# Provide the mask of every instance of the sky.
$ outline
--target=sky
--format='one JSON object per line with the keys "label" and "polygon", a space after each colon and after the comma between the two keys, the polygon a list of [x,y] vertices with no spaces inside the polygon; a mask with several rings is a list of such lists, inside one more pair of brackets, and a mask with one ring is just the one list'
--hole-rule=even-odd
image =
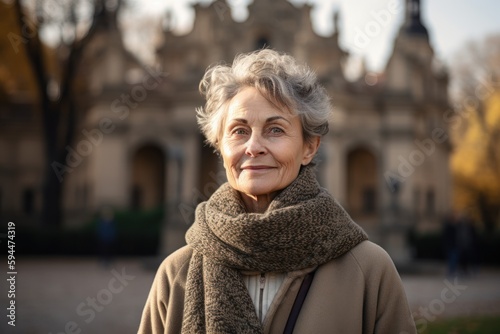
{"label": "sky", "polygon": [[[293,4],[300,8],[305,2],[313,6],[312,16],[315,30],[319,35],[328,36],[333,32],[333,13],[338,9],[340,13],[340,20],[339,25],[341,46],[349,52],[353,61],[358,62],[364,59],[368,71],[382,72],[390,54],[394,39],[403,21],[405,11],[404,0],[290,0]],[[431,43],[434,49],[437,59],[449,66],[469,41],[480,41],[488,35],[495,33],[500,33],[500,0],[421,0],[422,12],[422,21],[429,31]],[[196,2],[208,5],[212,0],[150,0],[139,3],[139,0],[134,0],[132,6],[134,14],[139,14],[158,18],[168,10],[172,11],[172,21],[175,31],[180,34],[188,32],[193,22],[194,12],[190,5]],[[246,6],[254,0],[227,0],[233,9],[233,19],[243,21],[247,15]]]}

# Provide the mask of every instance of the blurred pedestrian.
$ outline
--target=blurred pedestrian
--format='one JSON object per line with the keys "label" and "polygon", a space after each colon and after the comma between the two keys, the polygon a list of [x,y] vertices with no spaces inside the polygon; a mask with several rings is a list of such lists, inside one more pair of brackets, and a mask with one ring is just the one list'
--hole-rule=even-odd
{"label": "blurred pedestrian", "polygon": [[459,268],[462,274],[466,276],[471,275],[476,271],[477,249],[477,241],[478,237],[474,222],[470,215],[466,212],[459,217],[457,227],[457,245],[459,256]]}
{"label": "blurred pedestrian", "polygon": [[100,212],[97,223],[97,235],[99,244],[99,248],[100,256],[102,262],[105,267],[109,267],[111,264],[114,251],[115,242],[116,238],[116,230],[114,212],[111,207],[103,207]]}
{"label": "blurred pedestrian", "polygon": [[443,224],[443,244],[447,262],[447,275],[451,277],[457,276],[458,272],[459,256],[459,252],[457,239],[458,219],[458,215],[456,211],[451,211],[445,216]]}
{"label": "blurred pedestrian", "polygon": [[451,277],[456,277],[460,275],[467,275],[472,274],[476,264],[477,254],[477,232],[473,221],[468,214],[453,211],[448,214],[444,220],[443,235],[445,252],[447,260],[447,275]]}

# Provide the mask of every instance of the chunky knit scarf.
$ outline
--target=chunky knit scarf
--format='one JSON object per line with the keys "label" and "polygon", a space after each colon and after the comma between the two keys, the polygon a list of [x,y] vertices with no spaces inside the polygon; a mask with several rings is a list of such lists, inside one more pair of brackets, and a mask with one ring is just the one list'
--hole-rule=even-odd
{"label": "chunky knit scarf", "polygon": [[246,270],[262,272],[288,272],[321,265],[345,253],[367,238],[363,230],[355,224],[343,209],[316,181],[313,167],[303,167],[297,178],[274,198],[264,214],[247,213],[238,192],[225,183],[208,200],[197,207],[195,222],[186,235],[187,243],[193,250],[187,277],[182,333],[262,333],[262,326],[258,318],[251,298],[240,274],[240,270]]}

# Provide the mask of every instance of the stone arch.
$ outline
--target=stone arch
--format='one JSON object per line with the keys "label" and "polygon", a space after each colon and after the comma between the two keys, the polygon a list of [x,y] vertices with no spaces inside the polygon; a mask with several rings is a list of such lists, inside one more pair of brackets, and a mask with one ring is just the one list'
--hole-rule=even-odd
{"label": "stone arch", "polygon": [[378,190],[378,164],[376,155],[368,148],[364,146],[358,146],[348,151],[347,156],[347,175],[346,179],[347,201],[347,206],[350,214],[356,219],[366,219],[375,218],[378,212],[379,197]]}
{"label": "stone arch", "polygon": [[269,34],[260,32],[262,33],[257,34],[255,40],[255,49],[258,50],[266,48],[270,48],[270,39]]}
{"label": "stone arch", "polygon": [[225,173],[222,166],[221,159],[215,152],[213,147],[204,142],[204,137],[200,135],[199,137],[200,153],[200,160],[201,164],[199,170],[199,191],[197,194],[197,202],[207,200],[212,194],[225,180]]}
{"label": "stone arch", "polygon": [[132,209],[147,210],[162,206],[165,198],[165,171],[166,161],[164,151],[157,145],[152,143],[148,143],[140,146],[136,149],[132,156],[131,173],[131,192],[130,196],[131,204]]}

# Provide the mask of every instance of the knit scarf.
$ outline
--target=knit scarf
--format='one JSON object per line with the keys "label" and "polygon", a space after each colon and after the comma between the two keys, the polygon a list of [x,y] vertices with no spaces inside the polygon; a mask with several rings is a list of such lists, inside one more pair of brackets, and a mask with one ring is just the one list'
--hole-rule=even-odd
{"label": "knit scarf", "polygon": [[195,221],[186,234],[187,243],[194,250],[190,261],[185,289],[185,300],[182,333],[262,333],[263,329],[248,291],[242,279],[241,270],[264,272],[288,272],[318,266],[342,255],[367,238],[363,230],[355,224],[341,206],[317,182],[313,167],[304,166],[294,181],[277,195],[264,213],[247,213],[238,192],[227,183],[223,184],[207,201],[198,205],[195,215]]}

